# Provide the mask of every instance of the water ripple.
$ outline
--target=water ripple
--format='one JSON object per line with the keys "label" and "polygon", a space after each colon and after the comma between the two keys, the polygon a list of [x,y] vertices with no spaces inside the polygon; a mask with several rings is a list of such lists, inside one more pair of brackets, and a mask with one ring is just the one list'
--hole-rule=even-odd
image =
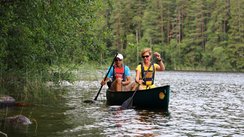
{"label": "water ripple", "polygon": [[[144,110],[136,110],[132,109],[126,110],[120,110],[118,106],[107,107],[105,104],[105,88],[101,93],[100,101],[96,104],[86,105],[77,105],[85,98],[95,95],[99,86],[99,82],[95,81],[92,82],[84,81],[77,82],[73,84],[74,89],[78,89],[70,92],[67,98],[72,98],[73,101],[67,101],[67,105],[75,109],[67,110],[65,114],[72,119],[74,127],[65,132],[75,132],[80,135],[84,135],[82,131],[86,131],[88,136],[93,133],[99,136],[115,136],[119,137],[124,136],[167,136],[171,137],[186,136],[236,136],[234,137],[244,136],[244,84],[244,73],[224,73],[190,72],[165,72],[163,73],[157,73],[156,85],[171,85],[172,94],[171,92],[169,111],[171,112],[167,114],[159,112]],[[86,122],[80,123],[77,121],[85,119],[91,119]],[[86,91],[81,94],[80,91]]]}

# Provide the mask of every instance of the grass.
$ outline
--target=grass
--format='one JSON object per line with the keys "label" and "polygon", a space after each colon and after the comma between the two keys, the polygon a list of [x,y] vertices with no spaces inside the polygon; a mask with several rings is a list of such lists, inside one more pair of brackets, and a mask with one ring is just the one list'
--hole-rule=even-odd
{"label": "grass", "polygon": [[[61,89],[60,82],[64,81],[68,81],[71,83],[75,81],[100,81],[105,75],[107,69],[107,65],[103,65],[95,63],[89,62],[91,63],[84,63],[77,65],[72,65],[52,66],[48,72],[48,73],[43,72],[38,74],[18,72],[14,72],[2,74],[0,78],[0,94],[13,96],[16,100],[24,102],[33,102],[38,103],[45,104],[46,102],[55,104],[55,102],[61,99],[61,96],[67,92],[65,89]],[[51,86],[46,83],[51,83],[55,83]]]}

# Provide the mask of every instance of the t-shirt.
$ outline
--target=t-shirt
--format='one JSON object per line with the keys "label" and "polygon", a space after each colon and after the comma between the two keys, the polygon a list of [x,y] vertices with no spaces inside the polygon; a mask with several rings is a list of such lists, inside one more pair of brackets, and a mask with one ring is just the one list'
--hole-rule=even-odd
{"label": "t-shirt", "polygon": [[[129,67],[125,65],[124,67],[123,65],[124,69],[125,77],[131,76]],[[110,78],[113,76],[114,67],[113,65],[111,69],[110,72],[108,67],[108,70],[109,72],[107,77]]]}

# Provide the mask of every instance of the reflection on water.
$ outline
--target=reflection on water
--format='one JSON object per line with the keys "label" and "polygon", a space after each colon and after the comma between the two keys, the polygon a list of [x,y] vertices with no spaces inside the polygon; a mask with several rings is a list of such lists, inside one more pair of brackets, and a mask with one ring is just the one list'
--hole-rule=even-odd
{"label": "reflection on water", "polygon": [[22,113],[31,114],[32,118],[35,118],[38,123],[37,132],[34,132],[34,125],[28,129],[28,133],[21,133],[13,131],[7,132],[9,136],[45,136],[56,137],[67,136],[71,137],[84,136],[174,136],[236,136],[234,137],[244,136],[244,75],[243,73],[217,73],[195,72],[163,72],[157,74],[156,85],[170,85],[172,90],[170,100],[169,113],[157,112],[158,111],[138,110],[131,109],[125,110],[120,110],[118,106],[106,106],[105,97],[105,86],[101,92],[96,103],[92,104],[83,103],[84,100],[93,99],[97,92],[100,86],[98,81],[79,81],[72,84],[64,82],[64,87],[70,91],[63,97],[61,102],[55,106],[39,106],[24,108],[14,108],[7,111]]}
{"label": "reflection on water", "polygon": [[167,116],[162,112],[153,113],[155,112],[149,112],[145,110],[132,110],[134,109],[126,110],[117,110],[112,107],[109,107],[109,109],[105,117],[101,119],[101,122],[97,123],[101,126],[106,127],[104,131],[104,134],[108,136],[112,136],[116,135],[117,136],[155,136],[160,135],[161,126],[160,125],[161,121],[163,123],[169,119],[169,116]]}

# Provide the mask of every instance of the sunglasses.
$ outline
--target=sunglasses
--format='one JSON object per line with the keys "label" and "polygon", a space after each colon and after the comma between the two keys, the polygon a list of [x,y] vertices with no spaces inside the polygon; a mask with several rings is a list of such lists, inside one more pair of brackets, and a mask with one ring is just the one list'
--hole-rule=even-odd
{"label": "sunglasses", "polygon": [[148,55],[144,55],[146,56],[142,56],[142,58],[148,58],[150,56]]}

